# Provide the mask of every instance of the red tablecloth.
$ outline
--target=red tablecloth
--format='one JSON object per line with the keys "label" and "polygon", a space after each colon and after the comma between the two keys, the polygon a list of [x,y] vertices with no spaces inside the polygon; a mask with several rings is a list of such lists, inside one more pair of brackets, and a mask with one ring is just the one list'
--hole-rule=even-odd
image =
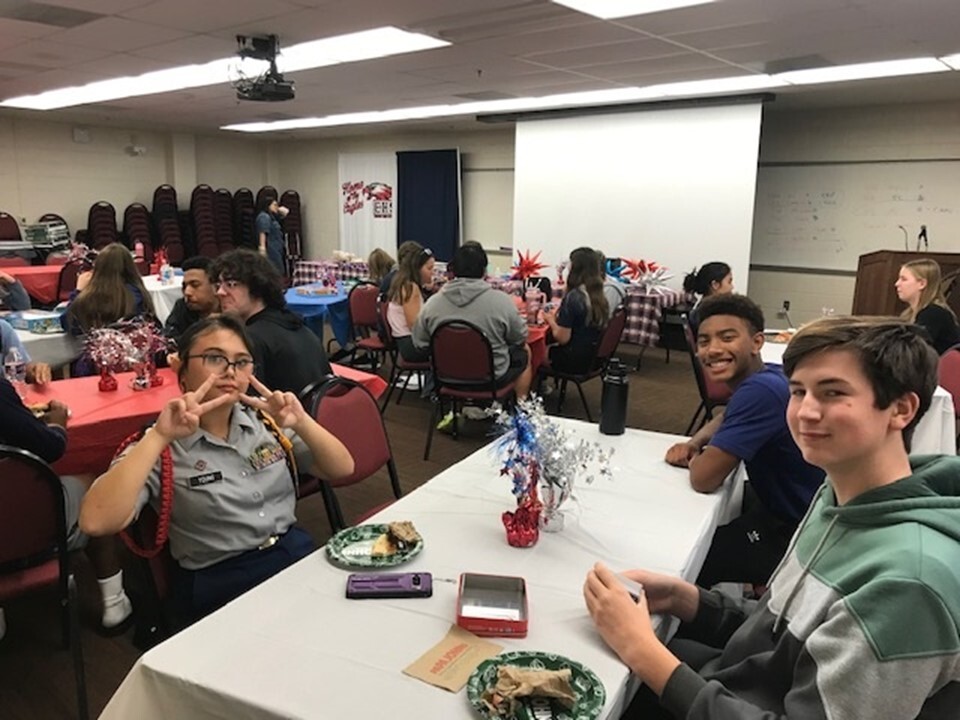
{"label": "red tablecloth", "polygon": [[3,271],[19,280],[31,297],[43,304],[54,304],[58,301],[57,296],[58,283],[61,266],[57,265],[51,266],[31,266],[3,267]]}
{"label": "red tablecloth", "polygon": [[[95,376],[56,381],[43,386],[29,385],[27,404],[44,403],[56,399],[66,404],[72,412],[68,427],[68,445],[66,455],[53,466],[61,475],[87,473],[100,474],[107,469],[116,449],[125,438],[153,422],[166,402],[180,394],[178,383],[172,369],[160,369],[159,374],[165,380],[162,386],[136,392],[129,386],[134,373],[124,373],[117,376],[119,387],[115,392],[99,392],[98,387],[99,377]],[[334,374],[361,382],[377,399],[388,385],[380,376],[333,364]]]}
{"label": "red tablecloth", "polygon": [[546,338],[549,328],[547,324],[536,326],[528,326],[528,343],[531,352],[530,359],[531,368],[535,376],[538,369],[546,361],[547,355],[547,347]]}

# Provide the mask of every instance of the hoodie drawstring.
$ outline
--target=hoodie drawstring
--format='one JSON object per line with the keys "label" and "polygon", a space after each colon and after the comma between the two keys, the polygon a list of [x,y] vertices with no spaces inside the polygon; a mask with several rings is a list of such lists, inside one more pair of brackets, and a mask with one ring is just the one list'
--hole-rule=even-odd
{"label": "hoodie drawstring", "polygon": [[[818,542],[807,564],[802,566],[802,571],[799,578],[790,591],[784,603],[783,608],[775,620],[772,631],[773,635],[776,636],[783,619],[787,614],[789,608],[798,593],[801,586],[806,576],[816,561],[826,542],[833,528],[839,519],[839,516],[835,515]],[[799,529],[795,537],[798,538],[800,533]],[[793,546],[795,546],[795,541],[791,547],[791,552]],[[788,552],[785,558],[790,556]]]}

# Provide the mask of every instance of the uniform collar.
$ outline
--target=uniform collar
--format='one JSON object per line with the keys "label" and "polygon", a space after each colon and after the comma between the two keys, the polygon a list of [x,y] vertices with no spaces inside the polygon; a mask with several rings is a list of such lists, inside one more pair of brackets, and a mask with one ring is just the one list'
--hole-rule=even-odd
{"label": "uniform collar", "polygon": [[205,438],[207,442],[218,445],[235,445],[241,431],[253,431],[256,427],[256,411],[240,403],[236,403],[231,414],[227,441],[217,437],[200,428],[192,434],[179,441],[184,450],[190,451],[200,440]]}

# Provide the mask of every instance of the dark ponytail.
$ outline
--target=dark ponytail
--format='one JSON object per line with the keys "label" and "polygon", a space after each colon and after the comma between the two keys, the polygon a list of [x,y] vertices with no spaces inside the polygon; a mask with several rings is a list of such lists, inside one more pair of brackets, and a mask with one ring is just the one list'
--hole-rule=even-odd
{"label": "dark ponytail", "polygon": [[683,283],[683,289],[688,293],[705,296],[710,294],[713,281],[719,283],[732,272],[729,265],[723,262],[716,261],[707,263],[685,276]]}

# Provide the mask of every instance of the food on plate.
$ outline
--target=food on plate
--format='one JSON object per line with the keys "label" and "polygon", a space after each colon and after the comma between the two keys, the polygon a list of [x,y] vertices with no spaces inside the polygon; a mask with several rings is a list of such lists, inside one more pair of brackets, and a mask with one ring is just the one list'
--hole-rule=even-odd
{"label": "food on plate", "polygon": [[388,531],[377,538],[371,550],[371,555],[375,557],[382,557],[394,555],[401,550],[414,545],[422,538],[411,521],[396,521],[388,524]]}
{"label": "food on plate", "polygon": [[41,404],[32,404],[27,407],[36,418],[42,418],[49,410],[49,403],[43,403]]}
{"label": "food on plate", "polygon": [[577,697],[570,683],[572,673],[568,667],[558,670],[536,670],[510,665],[502,665],[497,668],[497,682],[483,693],[482,700],[489,710],[496,716],[510,718],[516,716],[521,697],[557,699],[565,708],[572,708],[576,702]]}

